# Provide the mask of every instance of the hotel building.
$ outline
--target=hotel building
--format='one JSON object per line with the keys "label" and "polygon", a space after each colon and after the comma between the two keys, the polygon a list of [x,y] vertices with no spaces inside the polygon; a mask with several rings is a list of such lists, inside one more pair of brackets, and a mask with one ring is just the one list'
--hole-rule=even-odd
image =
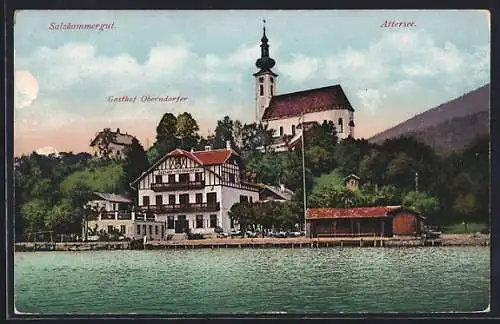
{"label": "hotel building", "polygon": [[233,229],[235,224],[231,221],[228,213],[234,203],[245,201],[254,202],[259,200],[260,187],[244,177],[244,168],[240,156],[227,144],[225,149],[213,149],[208,145],[204,151],[188,151],[177,149],[167,154],[153,165],[131,184],[138,192],[138,209],[144,212],[153,212],[157,220],[164,221],[166,225],[166,234],[184,233],[188,227],[191,233],[208,234],[213,234],[218,226],[228,233]]}

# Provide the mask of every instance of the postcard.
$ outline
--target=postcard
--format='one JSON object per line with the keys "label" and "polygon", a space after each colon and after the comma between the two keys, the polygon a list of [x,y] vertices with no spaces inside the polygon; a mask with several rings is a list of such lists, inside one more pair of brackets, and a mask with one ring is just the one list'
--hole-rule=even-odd
{"label": "postcard", "polygon": [[17,10],[14,23],[14,239],[14,304],[16,314],[59,315],[98,315],[199,316],[214,315],[427,314],[488,312],[490,303],[490,13],[481,10]]}

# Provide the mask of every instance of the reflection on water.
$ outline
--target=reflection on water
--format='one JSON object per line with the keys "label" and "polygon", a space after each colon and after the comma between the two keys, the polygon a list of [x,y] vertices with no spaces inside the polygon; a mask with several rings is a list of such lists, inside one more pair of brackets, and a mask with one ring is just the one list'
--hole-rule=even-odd
{"label": "reflection on water", "polygon": [[179,313],[200,314],[274,312],[300,313],[407,312],[440,312],[484,310],[489,303],[490,259],[489,249],[484,247],[430,247],[426,248],[336,248],[314,249],[224,249],[204,250],[51,252],[27,252],[15,254],[15,304],[18,311],[40,313],[121,313],[158,314]]}

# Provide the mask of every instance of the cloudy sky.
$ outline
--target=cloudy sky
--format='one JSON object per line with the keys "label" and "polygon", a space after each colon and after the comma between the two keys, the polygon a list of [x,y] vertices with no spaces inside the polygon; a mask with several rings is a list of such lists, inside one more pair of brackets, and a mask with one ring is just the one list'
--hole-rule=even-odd
{"label": "cloudy sky", "polygon": [[[14,39],[15,49],[15,155],[36,151],[87,151],[91,138],[104,127],[118,128],[138,137],[145,146],[153,144],[156,126],[164,112],[180,113],[188,110],[198,121],[202,136],[215,129],[216,120],[228,115],[235,119],[252,122],[255,115],[253,74],[257,71],[255,60],[261,55],[259,46],[262,33],[262,18],[266,20],[271,55],[277,62],[274,70],[278,75],[277,94],[337,84],[341,84],[354,108],[357,136],[366,138],[428,109],[488,83],[490,79],[490,37],[488,11],[344,11],[17,11]],[[113,24],[113,28],[101,31],[50,29],[51,23],[94,24]],[[189,99],[181,103],[141,103],[140,96],[181,96]],[[414,22],[414,27],[387,28],[380,26],[387,20]],[[136,103],[109,103],[108,96],[138,96]]]}

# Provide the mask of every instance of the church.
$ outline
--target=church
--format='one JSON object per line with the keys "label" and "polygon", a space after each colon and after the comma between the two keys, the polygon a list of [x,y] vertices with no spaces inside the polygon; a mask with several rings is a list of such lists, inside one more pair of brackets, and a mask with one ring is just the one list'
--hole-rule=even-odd
{"label": "church", "polygon": [[302,130],[315,123],[322,124],[325,120],[334,122],[339,139],[343,139],[349,136],[354,137],[354,110],[340,85],[335,85],[282,94],[277,94],[278,75],[272,69],[276,63],[274,59],[270,57],[268,40],[264,26],[261,41],[261,57],[256,60],[256,67],[260,70],[253,74],[255,81],[256,121],[267,125],[269,130],[273,128],[275,136],[272,147],[276,151],[285,151],[293,147],[301,140]]}

